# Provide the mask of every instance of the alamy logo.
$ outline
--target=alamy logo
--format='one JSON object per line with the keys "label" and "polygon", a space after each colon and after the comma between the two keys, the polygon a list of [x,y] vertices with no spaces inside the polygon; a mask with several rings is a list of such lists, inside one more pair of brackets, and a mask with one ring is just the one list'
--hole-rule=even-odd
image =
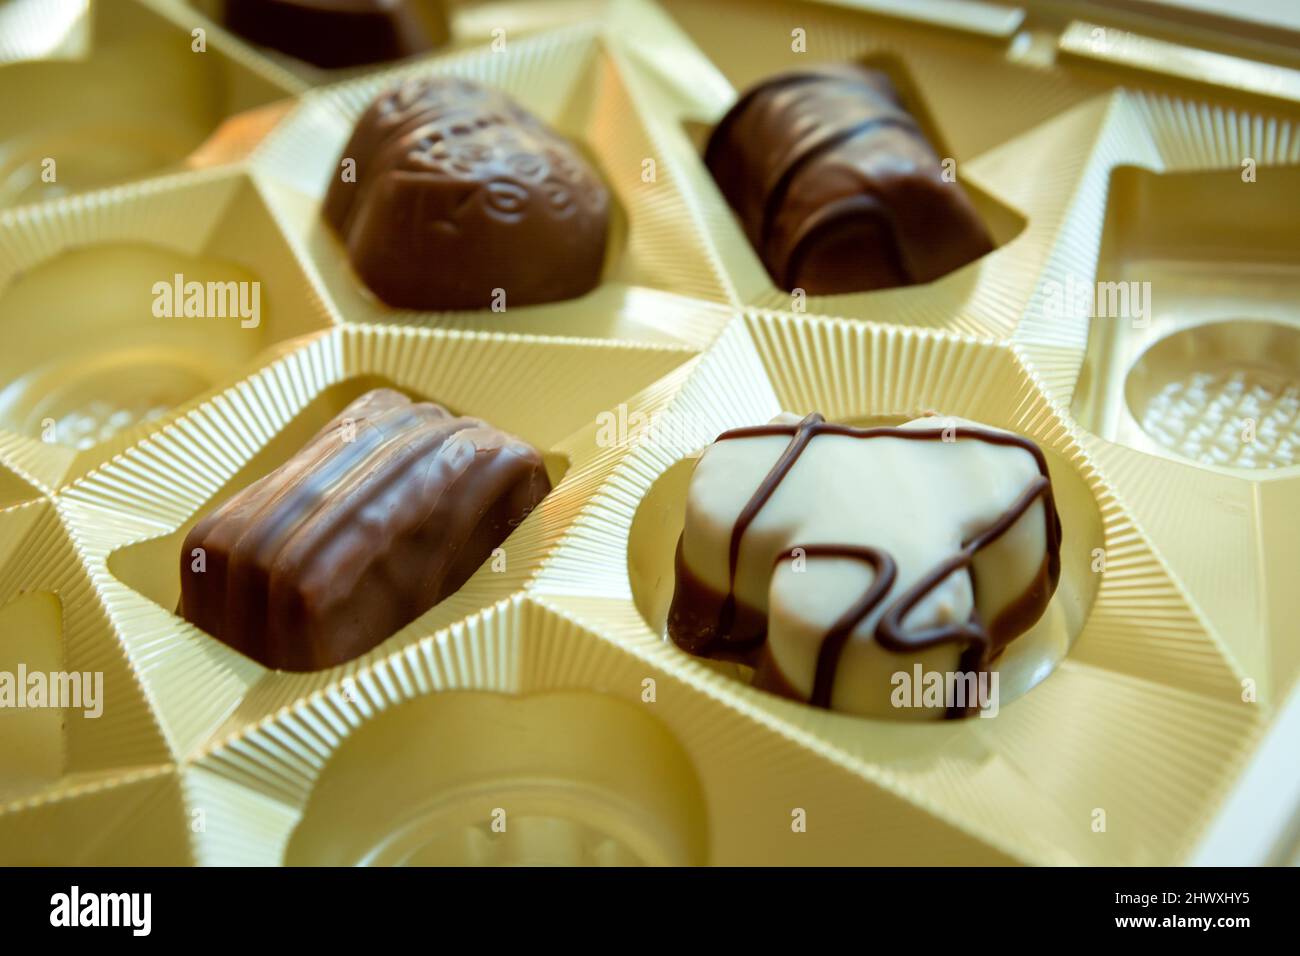
{"label": "alamy logo", "polygon": [[896,708],[923,708],[965,711],[978,708],[980,717],[996,717],[999,711],[999,673],[995,671],[925,671],[919,662],[914,665],[912,672],[898,671],[891,676],[891,705]]}
{"label": "alamy logo", "polygon": [[182,273],[176,273],[172,282],[160,281],[152,286],[154,298],[152,313],[157,318],[214,318],[239,317],[241,328],[256,328],[260,323],[260,282],[212,281],[186,281]]}
{"label": "alamy logo", "polygon": [[1147,328],[1152,316],[1151,285],[1150,281],[1098,282],[1084,281],[1070,274],[1064,282],[1053,280],[1045,281],[1041,287],[1043,315],[1049,319],[1068,319],[1114,318],[1130,320],[1134,328]]}
{"label": "alamy logo", "polygon": [[46,708],[81,709],[86,718],[98,719],[103,713],[103,672],[28,671],[25,664],[20,663],[17,672],[0,671],[0,709],[33,709]]}
{"label": "alamy logo", "polygon": [[660,413],[656,412],[648,414],[631,408],[625,403],[620,403],[616,409],[598,412],[596,442],[600,448],[636,447],[666,441],[667,437],[663,432],[664,426]]}
{"label": "alamy logo", "polygon": [[50,925],[56,927],[130,927],[134,936],[149,936],[151,929],[151,893],[81,893],[78,886],[73,885],[68,893],[57,893],[51,897]]}

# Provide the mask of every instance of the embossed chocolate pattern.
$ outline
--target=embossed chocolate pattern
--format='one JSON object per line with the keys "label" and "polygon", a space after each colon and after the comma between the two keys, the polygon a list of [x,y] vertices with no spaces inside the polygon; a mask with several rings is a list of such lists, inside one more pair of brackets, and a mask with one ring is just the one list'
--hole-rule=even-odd
{"label": "embossed chocolate pattern", "polygon": [[906,717],[888,709],[890,674],[923,661],[927,670],[977,672],[1042,615],[1059,579],[1060,526],[1043,452],[1029,439],[969,423],[957,424],[949,443],[933,419],[919,419],[899,427],[858,428],[829,424],[816,414],[796,424],[785,422],[727,432],[702,456],[691,483],[687,519],[677,553],[677,585],[669,615],[669,634],[678,645],[693,653],[754,664],[760,685],[836,710]]}
{"label": "embossed chocolate pattern", "polygon": [[572,298],[590,291],[599,282],[607,238],[610,200],[606,188],[573,146],[501,93],[460,78],[437,77],[408,82],[381,95],[362,116],[342,156],[356,160],[356,182],[335,178],[324,203],[324,216],[343,240],[355,269],[370,289],[388,305],[423,310],[478,309],[498,305],[496,289],[504,290],[506,308]]}
{"label": "embossed chocolate pattern", "polygon": [[440,6],[423,16],[409,0],[225,0],[223,22],[231,31],[255,43],[269,47],[323,68],[342,68],[398,59],[430,50],[448,40],[449,32],[445,11]]}
{"label": "embossed chocolate pattern", "polygon": [[[210,634],[271,668],[317,670],[358,657],[459,588],[546,494],[550,487],[540,454],[529,445],[477,419],[457,417],[433,403],[414,403],[397,392],[380,388],[359,397],[283,466],[241,491],[203,518],[187,535],[181,556],[182,595],[179,613]],[[194,549],[203,549],[206,568],[194,570]]]}
{"label": "embossed chocolate pattern", "polygon": [[775,76],[746,92],[712,131],[704,160],[776,284],[786,290],[800,288],[810,294],[849,293],[932,281],[991,251],[992,240],[960,185],[944,180],[941,163],[913,116],[904,108],[892,83],[883,73],[851,65],[831,65]]}

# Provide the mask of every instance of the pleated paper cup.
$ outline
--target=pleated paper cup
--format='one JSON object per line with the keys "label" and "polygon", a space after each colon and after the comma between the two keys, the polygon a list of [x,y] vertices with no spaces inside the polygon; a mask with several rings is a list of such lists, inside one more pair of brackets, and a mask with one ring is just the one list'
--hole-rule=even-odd
{"label": "pleated paper cup", "polygon": [[[775,726],[877,786],[1021,861],[1041,863],[1172,863],[1184,858],[1270,714],[1270,700],[1243,701],[1241,664],[1169,572],[1081,443],[1077,429],[1041,393],[1034,377],[1010,348],[986,342],[846,321],[757,314],[728,331],[698,366],[646,441],[619,466],[531,587],[539,599],[624,647],[657,647],[673,673],[702,691]],[[673,583],[672,559],[693,457],[725,429],[764,422],[781,409],[801,414],[819,410],[831,420],[858,421],[917,415],[923,408],[1004,427],[1034,439],[1047,454],[1063,525],[1062,581],[1043,621],[1061,636],[1068,654],[1041,657],[1037,670],[1052,670],[1038,685],[1012,688],[997,717],[915,726],[832,713],[765,694],[665,643],[663,622]],[[858,862],[888,862],[903,850],[887,844]]]}
{"label": "pleated paper cup", "polygon": [[86,777],[42,798],[0,806],[0,859],[9,866],[190,866],[196,861],[189,836],[193,830],[207,826],[201,812],[192,812],[184,803],[181,781],[173,766],[160,765],[102,778]]}
{"label": "pleated paper cup", "polygon": [[[252,162],[285,231],[345,321],[616,340],[706,347],[734,312],[700,217],[682,187],[679,172],[667,161],[647,125],[641,87],[618,40],[605,35],[599,21],[514,40],[499,54],[488,48],[447,55],[308,93],[284,123],[255,151]],[[615,209],[606,266],[598,289],[580,298],[541,305],[460,312],[416,312],[388,307],[376,298],[352,270],[343,245],[321,217],[321,204],[358,118],[378,93],[410,77],[450,73],[500,88],[577,144],[588,156],[609,187]]]}
{"label": "pleated paper cup", "polygon": [[[326,687],[200,754],[185,773],[187,806],[209,822],[196,841],[198,860],[208,865],[409,864],[757,865],[777,859],[790,864],[851,864],[873,859],[915,863],[1008,862],[1013,858],[869,782],[757,711],[741,708],[679,675],[663,644],[610,641],[546,599],[520,595],[454,628],[437,632],[357,673],[349,692]],[[364,798],[368,813],[356,814],[357,799]]]}
{"label": "pleated paper cup", "polygon": [[[178,756],[189,755],[213,735],[238,729],[318,688],[337,683],[372,661],[443,627],[449,627],[514,594],[531,578],[601,474],[623,450],[602,431],[629,408],[627,390],[643,386],[650,402],[674,381],[672,370],[692,358],[689,350],[652,347],[618,347],[600,342],[538,342],[519,337],[348,326],[318,335],[235,385],[194,408],[60,493],[59,506],[76,530],[83,559],[116,634],[146,687],[172,751]],[[292,673],[268,670],[176,616],[181,545],[188,530],[217,504],[286,461],[321,427],[360,394],[379,385],[393,387],[488,421],[542,449],[554,489],[502,546],[502,555],[486,563],[462,588],[361,659],[322,672]],[[667,374],[668,385],[649,387]]]}
{"label": "pleated paper cup", "polygon": [[[1300,160],[1300,129],[1295,120],[1258,111],[1150,93],[1117,92],[1044,125],[1037,132],[1044,140],[1086,138],[1090,144],[1055,234],[1039,284],[1013,339],[1040,374],[1052,399],[1075,404],[1074,413],[1090,430],[1107,416],[1096,410],[1123,391],[1123,378],[1142,351],[1172,330],[1230,317],[1295,325],[1296,226],[1287,211],[1296,186],[1294,167]],[[1075,308],[1067,293],[1101,282],[1122,283],[1150,281],[1150,305],[1162,314],[1139,315],[1134,300],[1127,315],[1103,315],[1092,324],[1086,309]],[[1213,272],[1224,274],[1223,288],[1196,289],[1194,275],[1210,273],[1209,255],[1214,255]],[[1104,370],[1100,348],[1116,335],[1122,337],[1115,360]],[[1075,397],[1086,358],[1089,380]],[[1143,442],[1143,450],[1158,452],[1157,442]],[[1124,424],[1123,437],[1132,438],[1134,429]],[[1112,333],[1089,337],[1090,329]]]}
{"label": "pleated paper cup", "polygon": [[0,810],[38,802],[70,786],[88,785],[125,772],[163,762],[168,758],[167,746],[146,694],[122,646],[113,638],[112,629],[79,557],[76,535],[50,500],[36,500],[0,510],[0,736],[6,743],[0,750]]}
{"label": "pleated paper cup", "polygon": [[85,53],[89,34],[89,0],[12,0],[0,10],[0,64],[42,59],[71,58]]}
{"label": "pleated paper cup", "polygon": [[115,0],[109,3],[21,2],[6,6],[0,28],[0,112],[6,119],[0,142],[0,208],[28,204],[184,169],[192,156],[212,155],[219,143],[228,154],[240,141],[245,152],[253,131],[248,123],[228,125],[237,114],[262,108],[294,90],[256,63],[215,48],[195,51],[191,35],[140,0]]}
{"label": "pleated paper cup", "polygon": [[0,362],[7,387],[0,397],[0,462],[38,488],[53,492],[272,359],[299,338],[330,327],[334,320],[286,242],[258,188],[235,168],[174,176],[0,214],[0,319],[8,345]]}
{"label": "pleated paper cup", "polygon": [[[1090,139],[1063,135],[1047,143],[1034,136],[1036,127],[1063,112],[1082,107],[1106,88],[1044,63],[1015,39],[1014,22],[972,23],[959,28],[929,27],[821,4],[724,2],[714,7],[677,2],[665,5],[684,30],[674,58],[659,56],[646,65],[664,96],[655,112],[662,144],[704,213],[727,278],[742,303],[758,308],[840,316],[1005,338],[1012,333],[1031,294],[1069,196],[1075,173],[1091,148]],[[998,246],[993,252],[932,283],[873,292],[811,297],[776,287],[702,161],[709,132],[744,90],[769,75],[825,62],[857,61],[882,69],[892,77],[942,157],[954,159],[958,181],[969,195]]]}
{"label": "pleated paper cup", "polygon": [[[1161,558],[1209,620],[1259,694],[1279,699],[1300,672],[1300,644],[1291,623],[1300,612],[1300,597],[1290,583],[1295,541],[1300,534],[1300,233],[1294,210],[1299,181],[1300,131],[1295,121],[1247,109],[1148,93],[1114,93],[1098,113],[1092,153],[1083,169],[1034,298],[1015,336],[1015,348],[1039,375],[1049,397],[1065,405],[1083,430],[1081,441],[1110,474],[1115,488],[1149,534]],[[1044,135],[1063,134],[1069,117],[1043,128]]]}

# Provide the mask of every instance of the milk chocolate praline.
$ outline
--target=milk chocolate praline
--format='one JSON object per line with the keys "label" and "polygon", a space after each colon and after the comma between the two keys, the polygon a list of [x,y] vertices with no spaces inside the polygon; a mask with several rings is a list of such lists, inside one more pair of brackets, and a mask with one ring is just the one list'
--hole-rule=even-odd
{"label": "milk chocolate praline", "polygon": [[813,67],[772,77],[746,92],[714,128],[704,156],[708,167],[776,286],[817,295],[848,293],[930,282],[980,257],[994,246],[969,197],[947,173],[915,117],[905,108],[893,83],[882,73],[852,64]]}
{"label": "milk chocolate praline", "polygon": [[182,592],[179,613],[210,634],[270,668],[312,670],[337,665],[364,653],[461,587],[551,488],[540,453],[526,443],[477,419],[460,417],[433,403],[413,402],[393,390],[377,389],[356,399],[283,466],[231,497],[201,519],[187,535],[180,558]]}
{"label": "milk chocolate praline", "polygon": [[343,240],[353,267],[369,289],[390,306],[422,310],[499,309],[569,299],[585,294],[598,284],[605,257],[610,203],[606,187],[575,147],[502,93],[467,80],[450,77],[431,77],[407,82],[380,95],[361,118],[335,169],[355,162],[355,180],[336,174],[324,203],[324,218]]}
{"label": "milk chocolate praline", "polygon": [[411,0],[225,0],[223,22],[230,30],[255,43],[275,49],[322,68],[342,68],[394,60],[429,51],[447,41],[449,31],[443,6],[421,7]]}

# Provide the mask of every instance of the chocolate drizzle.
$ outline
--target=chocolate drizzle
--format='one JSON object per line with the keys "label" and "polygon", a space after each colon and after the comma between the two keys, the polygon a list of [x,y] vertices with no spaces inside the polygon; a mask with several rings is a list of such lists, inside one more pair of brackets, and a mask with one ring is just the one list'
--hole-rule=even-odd
{"label": "chocolate drizzle", "polygon": [[[1059,580],[1061,528],[1044,455],[1033,441],[1020,436],[971,425],[952,429],[954,437],[972,438],[992,444],[1020,448],[1032,455],[1040,473],[1008,509],[948,558],[931,569],[887,607],[872,635],[881,646],[894,653],[916,652],[947,644],[962,645],[960,667],[965,673],[983,670],[1006,642],[1041,613],[1041,606],[1025,607],[1040,590],[1049,596]],[[974,611],[966,622],[908,631],[904,618],[939,585],[962,569],[970,572],[975,555],[1006,533],[1041,498],[1045,510],[1046,558],[1038,579],[1045,587],[1034,587],[1001,614],[989,629]],[[743,536],[814,438],[825,434],[861,439],[884,437],[912,440],[941,440],[946,429],[926,430],[885,426],[862,428],[828,423],[815,412],[796,425],[771,424],[731,430],[719,436],[717,442],[757,437],[790,436],[790,442],[746,503],[733,526],[729,544],[728,589],[715,621],[704,641],[677,641],[694,653],[708,655],[723,641],[731,654],[739,647],[751,648],[766,640],[765,627],[740,643],[730,640],[737,618],[736,579]],[[775,557],[776,566],[797,556],[861,560],[873,568],[873,581],[821,638],[810,704],[829,709],[841,652],[854,630],[885,600],[896,579],[897,566],[892,556],[880,549],[851,544],[794,545]],[[684,567],[679,549],[679,585]]]}
{"label": "chocolate drizzle", "polygon": [[747,89],[720,120],[716,126],[705,149],[705,164],[711,166],[716,159],[732,126],[745,110],[757,100],[776,91],[818,83],[858,86],[863,82],[862,78],[848,73],[837,74],[834,67],[823,69],[811,71],[796,71],[775,75]]}
{"label": "chocolate drizzle", "polygon": [[890,126],[908,130],[920,135],[920,130],[911,119],[901,114],[885,114],[863,120],[847,128],[826,130],[815,140],[808,143],[782,167],[769,188],[764,202],[759,233],[760,239],[759,248],[766,249],[771,240],[776,218],[785,201],[790,188],[797,174],[820,156],[840,145],[878,128]]}
{"label": "chocolate drizzle", "polygon": [[862,620],[866,618],[891,589],[897,574],[897,566],[891,556],[877,548],[840,545],[795,546],[778,556],[776,565],[801,553],[806,557],[830,557],[862,560],[874,569],[873,582],[858,600],[832,626],[823,639],[818,653],[813,690],[810,701],[813,705],[829,709],[835,677],[843,648],[852,632]]}

